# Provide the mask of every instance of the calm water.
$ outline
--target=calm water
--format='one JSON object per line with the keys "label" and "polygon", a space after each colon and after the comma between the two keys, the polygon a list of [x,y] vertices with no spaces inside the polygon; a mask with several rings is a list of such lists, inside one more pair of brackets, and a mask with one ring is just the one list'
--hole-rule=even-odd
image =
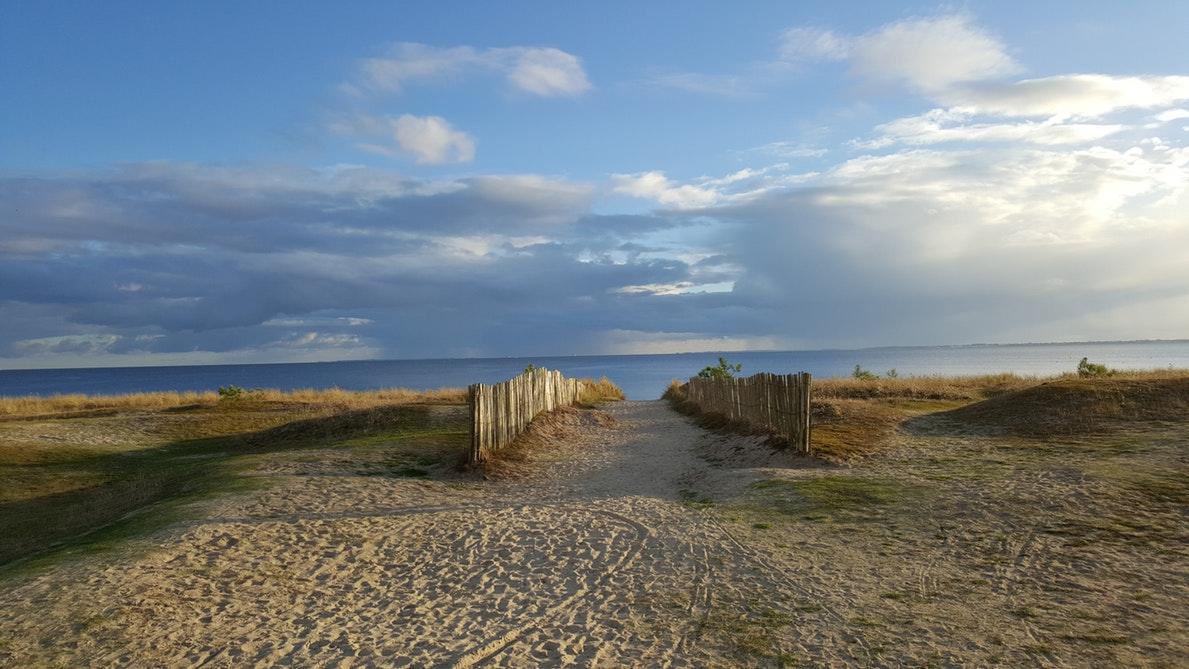
{"label": "calm water", "polygon": [[[715,363],[719,352],[658,355],[366,361],[270,364],[35,370],[0,370],[0,396],[70,393],[107,394],[170,390],[211,390],[227,384],[281,389],[338,387],[359,390],[393,387],[424,389],[500,381],[521,372],[529,362],[560,370],[569,376],[594,377],[606,375],[619,384],[632,399],[658,398],[672,378],[687,378],[706,365]],[[1081,356],[1120,369],[1189,368],[1189,340],[1174,341],[1073,344],[979,345],[946,347],[903,347],[849,350],[724,353],[730,360],[744,364],[743,373],[808,371],[819,377],[849,375],[855,364],[881,374],[894,367],[902,375],[951,375],[1008,372],[1045,375],[1074,370]]]}

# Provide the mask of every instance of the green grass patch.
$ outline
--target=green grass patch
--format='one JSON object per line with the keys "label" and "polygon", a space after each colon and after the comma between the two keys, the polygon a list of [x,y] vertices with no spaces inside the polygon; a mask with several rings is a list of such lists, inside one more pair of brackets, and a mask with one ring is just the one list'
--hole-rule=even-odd
{"label": "green grass patch", "polygon": [[687,488],[681,488],[678,493],[682,504],[688,507],[696,509],[704,509],[713,507],[716,503],[713,499],[697,491]]}
{"label": "green grass patch", "polygon": [[752,484],[751,506],[756,509],[768,510],[784,514],[798,516],[805,520],[818,521],[839,518],[854,519],[899,509],[919,503],[925,497],[925,489],[892,479],[861,476],[827,474],[804,479],[769,479]]}

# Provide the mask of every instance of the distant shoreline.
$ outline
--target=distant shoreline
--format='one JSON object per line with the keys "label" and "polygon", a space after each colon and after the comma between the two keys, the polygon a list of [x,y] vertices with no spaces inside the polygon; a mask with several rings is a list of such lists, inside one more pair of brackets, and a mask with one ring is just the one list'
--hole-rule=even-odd
{"label": "distant shoreline", "polygon": [[217,363],[119,365],[97,365],[81,367],[0,367],[0,373],[105,369],[113,370],[165,368],[242,367],[253,367],[305,365],[351,364],[408,362],[492,361],[642,357],[762,354],[852,353],[903,350],[1044,347],[1165,344],[1189,344],[1189,338],[1171,339],[1098,340],[1086,341],[989,343],[976,343],[921,345],[888,345],[854,348],[772,349],[746,349],[740,350],[714,349],[666,353],[606,353],[584,354],[539,354],[504,356],[345,359],[320,361],[235,362]]}

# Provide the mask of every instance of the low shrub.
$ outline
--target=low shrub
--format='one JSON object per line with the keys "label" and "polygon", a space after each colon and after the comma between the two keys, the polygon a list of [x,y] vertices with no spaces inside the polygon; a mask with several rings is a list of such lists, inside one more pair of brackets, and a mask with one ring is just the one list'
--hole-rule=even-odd
{"label": "low shrub", "polygon": [[875,380],[879,378],[878,375],[863,368],[858,364],[856,364],[852,373],[852,377],[859,380]]}
{"label": "low shrub", "polygon": [[230,385],[226,386],[220,386],[217,391],[218,396],[220,400],[230,400],[239,398],[247,392],[244,388],[236,385]]}
{"label": "low shrub", "polygon": [[742,368],[742,363],[730,363],[723,357],[718,357],[718,365],[708,366],[698,372],[697,377],[705,379],[718,379],[733,378],[735,374],[741,372]]}
{"label": "low shrub", "polygon": [[1114,375],[1116,371],[1104,365],[1089,362],[1087,357],[1083,357],[1080,361],[1077,367],[1077,373],[1079,377],[1084,378],[1102,377]]}

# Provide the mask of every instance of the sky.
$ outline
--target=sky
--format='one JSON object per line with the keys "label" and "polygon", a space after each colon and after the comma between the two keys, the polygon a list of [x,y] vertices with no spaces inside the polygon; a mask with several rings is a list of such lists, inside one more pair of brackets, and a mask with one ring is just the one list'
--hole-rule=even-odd
{"label": "sky", "polygon": [[1183,47],[1189,2],[745,3],[696,2],[6,3],[0,11],[0,368],[313,361],[356,359],[646,353],[1189,337],[1189,57]]}

